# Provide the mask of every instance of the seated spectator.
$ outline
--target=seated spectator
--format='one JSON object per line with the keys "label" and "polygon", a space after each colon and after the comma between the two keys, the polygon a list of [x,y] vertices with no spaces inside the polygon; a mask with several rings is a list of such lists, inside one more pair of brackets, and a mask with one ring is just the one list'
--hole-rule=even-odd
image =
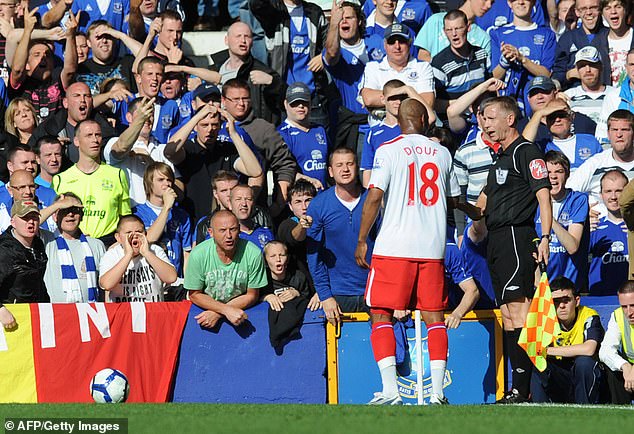
{"label": "seated spectator", "polygon": [[532,10],[537,0],[530,0],[526,2],[513,1],[508,3],[513,13],[513,22],[509,26],[499,27],[490,32],[492,52],[491,61],[492,75],[496,78],[503,80],[507,85],[501,93],[504,96],[511,96],[517,100],[521,111],[526,115],[530,115],[529,105],[525,91],[527,85],[534,77],[543,76],[550,77],[550,71],[554,63],[556,40],[554,32],[546,27],[533,24]]}
{"label": "seated spectator", "polygon": [[190,219],[186,212],[176,204],[177,195],[173,188],[175,179],[173,171],[169,165],[161,162],[153,162],[148,165],[143,177],[143,182],[147,199],[145,203],[139,204],[133,212],[143,220],[147,233],[147,237],[150,243],[159,243],[164,246],[169,260],[175,268],[179,277],[183,277],[184,268],[192,248],[192,235]]}
{"label": "seated spectator", "polygon": [[[530,109],[529,116],[541,109],[545,108],[547,104],[559,97],[556,85],[548,76],[537,76],[530,81],[526,89],[526,96]],[[597,127],[596,123],[582,113],[576,113],[573,122],[573,128],[576,135],[581,133],[594,135]],[[543,150],[548,142],[552,141],[552,137],[545,122],[539,122],[537,131],[533,141]],[[523,132],[531,117],[524,117],[518,121],[518,131]]]}
{"label": "seated spectator", "polygon": [[50,188],[53,176],[59,173],[62,168],[63,150],[61,142],[54,136],[44,136],[37,141],[34,150],[36,156],[36,160],[40,168],[40,172],[35,179],[35,183],[39,186]]}
{"label": "seated spectator", "polygon": [[297,173],[296,178],[302,176],[307,177],[309,181],[314,182],[317,188],[323,189],[327,182],[327,158],[330,147],[325,129],[320,125],[315,125],[310,122],[311,98],[310,90],[305,84],[298,82],[289,86],[287,90],[284,105],[287,116],[286,120],[277,129],[296,160],[300,169]]}
{"label": "seated spectator", "polygon": [[367,134],[361,157],[362,183],[365,188],[369,182],[374,162],[374,155],[379,146],[395,138],[401,134],[401,131],[397,121],[398,110],[402,101],[416,92],[410,92],[411,86],[406,86],[402,81],[394,79],[389,81],[384,84],[381,97],[385,110],[385,118],[379,123],[370,127],[368,134]]}
{"label": "seated spectator", "polygon": [[389,80],[398,79],[407,85],[413,87],[423,100],[428,113],[432,113],[435,99],[433,71],[430,64],[424,61],[420,61],[410,55],[411,37],[406,27],[401,24],[393,24],[385,31],[384,42],[386,57],[380,62],[367,63],[363,78],[359,85],[360,95],[364,105],[368,110],[383,107],[382,94],[383,87]]}
{"label": "seated spectator", "polygon": [[205,310],[195,317],[199,325],[206,328],[214,328],[220,320],[225,319],[237,327],[249,318],[244,310],[256,304],[259,298],[259,291],[268,285],[262,253],[252,242],[239,238],[239,221],[230,211],[220,210],[212,217],[212,238],[198,245],[192,250],[185,276],[184,286],[189,292],[190,301]]}
{"label": "seated spectator", "polygon": [[84,217],[79,226],[85,235],[100,239],[108,247],[115,242],[114,234],[120,216],[130,214],[129,191],[128,182],[125,174],[122,170],[108,165],[101,161],[101,147],[102,143],[101,126],[94,120],[85,120],[77,125],[73,145],[79,149],[79,158],[76,164],[53,177],[52,186],[55,191],[59,193],[71,192],[76,194],[84,205]]}
{"label": "seated spectator", "polygon": [[[240,126],[252,140],[263,159],[262,172],[272,171],[275,184],[274,193],[279,192],[282,199],[286,202],[288,189],[294,181],[297,167],[296,161],[273,124],[255,116],[251,103],[250,88],[247,83],[238,79],[230,79],[222,87],[222,104],[230,115],[238,122]],[[262,187],[266,192],[266,186]]]}
{"label": "seated spectator", "polygon": [[132,68],[134,57],[127,55],[122,57],[118,56],[118,45],[114,40],[120,40],[136,55],[141,48],[141,44],[124,33],[113,28],[109,22],[100,19],[90,23],[87,32],[88,45],[91,50],[91,57],[79,66],[77,70],[76,80],[84,82],[88,85],[93,96],[99,93],[101,83],[110,78],[121,78],[132,84],[133,75]]}
{"label": "seated spectator", "polygon": [[58,137],[64,146],[64,163],[63,167],[66,168],[71,164],[77,162],[79,158],[79,150],[73,145],[77,127],[80,122],[89,119],[93,120],[99,124],[103,139],[106,140],[116,135],[115,130],[102,115],[96,112],[93,105],[93,98],[87,84],[80,82],[75,82],[67,88],[66,95],[63,99],[63,108],[40,123],[34,131],[28,142],[31,147],[35,147],[38,140],[44,136],[53,136]]}
{"label": "seated spectator", "polygon": [[303,321],[307,307],[312,311],[319,309],[320,305],[318,298],[307,277],[303,272],[297,269],[289,261],[289,256],[286,246],[281,241],[271,241],[264,247],[264,256],[268,267],[270,285],[261,291],[261,300],[270,304],[269,319],[269,338],[273,347],[278,347],[288,340],[299,335],[299,328]]}
{"label": "seated spectator", "polygon": [[560,276],[550,281],[553,302],[556,308],[557,318],[562,331],[554,340],[552,345],[545,348],[548,364],[543,373],[534,368],[531,380],[531,391],[532,401],[536,403],[552,402],[559,403],[594,404],[598,402],[602,372],[598,359],[598,349],[604,335],[604,330],[597,312],[593,309],[580,305],[579,292],[572,281],[564,277]]}
{"label": "seated spectator", "polygon": [[486,80],[490,75],[490,55],[484,48],[470,43],[467,38],[469,27],[467,15],[460,10],[452,10],[445,15],[443,21],[443,31],[450,44],[436,54],[431,61],[435,79],[436,95],[435,109],[442,119],[446,119],[447,106],[476,85]]}
{"label": "seated spectator", "polygon": [[100,240],[85,236],[79,228],[83,215],[83,205],[78,197],[72,193],[67,193],[57,197],[54,206],[59,208],[53,215],[60,234],[56,239],[46,243],[46,253],[48,258],[44,280],[52,303],[72,303],[101,301],[98,288],[99,274],[98,265],[105,252],[105,246]]}
{"label": "seated spectator", "polygon": [[106,144],[103,150],[103,156],[106,163],[124,170],[128,179],[130,191],[130,199],[132,207],[145,202],[146,198],[146,192],[144,188],[143,176],[147,166],[153,162],[163,162],[173,167],[172,163],[168,160],[164,153],[166,145],[159,142],[157,138],[152,135],[152,128],[154,120],[154,100],[146,97],[134,99],[128,106],[128,112],[126,116],[130,126],[118,137],[112,137]]}
{"label": "seated spectator", "polygon": [[[182,204],[194,218],[198,219],[210,212],[212,200],[210,188],[212,179],[215,173],[220,170],[234,170],[250,177],[256,177],[262,175],[262,169],[255,155],[237,132],[235,128],[235,122],[232,116],[223,110],[208,104],[204,104],[193,117],[172,136],[164,151],[165,156],[173,162],[183,176],[184,181],[187,185],[186,198]],[[220,126],[220,115],[221,111],[226,119],[232,142],[222,141],[217,137]],[[188,139],[193,129],[196,135],[193,141]]]}
{"label": "seated spectator", "polygon": [[28,98],[18,97],[10,101],[4,116],[4,123],[6,131],[16,137],[20,143],[25,144],[28,142],[33,132],[37,126],[37,115],[34,107]]}
{"label": "seated spectator", "polygon": [[[576,0],[574,6],[575,14],[581,20],[581,25],[563,33],[558,40],[556,48],[554,64],[552,70],[552,78],[560,82],[562,86],[578,84],[579,76],[579,71],[575,64],[575,56],[579,49],[588,45],[592,42],[598,33],[604,28],[601,17],[601,0]],[[603,84],[610,84],[607,76],[602,77]]]}
{"label": "seated spectator", "polygon": [[545,123],[552,138],[545,146],[545,151],[555,150],[564,153],[570,162],[570,168],[572,172],[591,157],[603,151],[603,149],[597,140],[593,135],[581,133],[576,135],[573,131],[573,122],[578,113],[573,113],[567,103],[560,99],[556,98],[550,102],[543,108],[535,111],[523,131],[523,136],[530,141],[534,141],[541,126]]}
{"label": "seated spectator", "polygon": [[[336,184],[315,197],[310,203],[306,214],[314,220],[311,227],[307,229],[307,259],[311,276],[326,316],[332,324],[340,323],[342,312],[352,312],[367,311],[364,295],[367,280],[368,270],[358,266],[354,255],[356,243],[349,240],[357,240],[363,206],[367,195],[357,179],[358,166],[354,152],[347,148],[337,148],[329,157],[329,173]],[[376,226],[374,226],[368,238],[368,253],[366,261],[370,261],[370,257],[376,236]]]}
{"label": "seated spectator", "polygon": [[[586,226],[589,210],[587,195],[565,188],[566,181],[570,175],[570,163],[568,159],[563,153],[556,151],[548,151],[545,156],[549,180],[551,185],[550,194],[552,205],[552,228],[550,233],[549,256],[547,270],[549,276],[560,276],[571,280],[579,291],[587,289],[588,261],[588,227]],[[542,231],[540,210],[538,209],[535,218],[535,230],[539,235]]]}
{"label": "seated spectator", "polygon": [[75,34],[78,24],[76,16],[70,12],[65,31],[66,45],[64,56],[64,65],[60,72],[56,71],[51,47],[45,41],[31,40],[33,29],[37,20],[34,9],[25,15],[23,34],[15,49],[15,53],[6,52],[11,68],[8,84],[8,93],[10,98],[18,96],[27,96],[33,104],[40,121],[62,108],[62,97],[69,86],[77,69],[77,53],[75,45]]}
{"label": "seated spectator", "polygon": [[626,176],[620,170],[610,170],[601,177],[601,196],[608,213],[596,222],[590,224],[594,226],[590,236],[589,252],[590,256],[589,275],[589,291],[592,296],[614,295],[615,291],[628,279],[628,253],[627,228],[623,218],[619,201],[622,192],[628,181]]}
{"label": "seated spectator", "polygon": [[164,300],[164,287],[175,282],[177,278],[176,271],[163,250],[158,246],[148,242],[143,221],[136,215],[125,215],[120,218],[115,235],[118,244],[106,252],[101,259],[99,267],[100,275],[99,284],[106,292],[105,298],[107,302],[130,302],[134,301],[155,302]]}
{"label": "seated spectator", "polygon": [[603,175],[611,169],[622,170],[628,178],[634,177],[634,114],[624,110],[617,110],[608,116],[608,136],[611,147],[595,155],[582,164],[569,178],[566,186],[576,191],[590,194],[590,203],[601,203],[600,192],[601,188],[600,181]]}
{"label": "seated spectator", "polygon": [[[463,257],[458,247],[453,238],[448,236],[446,245],[445,256],[445,283],[448,287],[449,307],[453,309],[451,313],[445,317],[445,324],[448,330],[458,328],[464,316],[474,308],[480,297],[478,287],[473,277],[468,271]],[[453,234],[453,228],[448,228]]]}
{"label": "seated spectator", "polygon": [[[0,237],[0,304],[50,302],[44,281],[44,275],[47,263],[47,258],[44,243],[38,234],[40,216],[37,204],[32,200],[16,200],[11,209],[11,226]],[[3,312],[4,319],[3,324],[7,326],[6,312]]]}
{"label": "seated spectator", "polygon": [[261,227],[255,223],[251,217],[254,203],[253,190],[247,185],[239,184],[231,189],[230,200],[230,210],[235,214],[239,221],[240,225],[240,238],[245,239],[252,242],[262,250],[266,244],[274,239],[273,233],[269,228]]}
{"label": "seated spectator", "polygon": [[629,405],[634,398],[634,358],[631,351],[634,346],[632,330],[634,326],[634,284],[633,280],[628,280],[618,289],[619,306],[611,315],[606,332],[599,351],[599,358],[606,366],[605,375],[610,390],[611,400],[613,404]]}
{"label": "seated spectator", "polygon": [[620,87],[626,77],[625,66],[625,62],[629,51],[634,48],[634,29],[628,24],[627,17],[628,8],[632,6],[625,0],[603,0],[601,3],[603,20],[609,26],[597,34],[592,43],[599,51],[600,55],[603,60],[603,77],[610,77],[606,84],[611,85],[616,87]]}
{"label": "seated spectator", "polygon": [[[414,43],[419,49],[418,54],[418,58],[430,62],[439,53],[450,45],[447,34],[443,31],[445,27],[444,22],[447,12],[440,12],[431,16],[425,23],[420,31],[416,36]],[[455,3],[462,4],[458,10],[464,13],[468,22],[466,30],[467,39],[470,45],[480,47],[486,51],[489,58],[491,57],[491,39],[488,34],[477,24],[473,21],[486,14],[494,2],[481,1],[477,0],[463,0]]]}
{"label": "seated spectator", "polygon": [[251,102],[255,116],[277,125],[280,120],[280,96],[283,91],[280,75],[273,69],[253,57],[251,53],[251,49],[253,42],[253,35],[248,25],[237,21],[227,29],[225,40],[228,49],[212,55],[213,68],[221,74],[220,84],[226,83],[229,79],[236,78],[248,83],[250,90]]}

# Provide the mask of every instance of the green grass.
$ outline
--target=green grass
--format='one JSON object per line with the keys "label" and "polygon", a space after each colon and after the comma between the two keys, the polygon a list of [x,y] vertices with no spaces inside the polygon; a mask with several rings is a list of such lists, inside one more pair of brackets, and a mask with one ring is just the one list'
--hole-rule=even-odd
{"label": "green grass", "polygon": [[634,424],[634,407],[617,407],[595,406],[590,407],[525,405],[521,406],[503,406],[391,407],[304,405],[241,405],[219,404],[126,404],[122,405],[44,404],[25,405],[9,404],[0,406],[0,423],[5,417],[70,418],[76,417],[89,418],[120,417],[129,419],[129,433],[247,433],[251,434],[268,433],[280,434],[313,433],[352,434],[381,433],[385,434],[415,432],[439,434],[444,433],[517,433],[529,432],[537,434],[622,433],[632,432]]}

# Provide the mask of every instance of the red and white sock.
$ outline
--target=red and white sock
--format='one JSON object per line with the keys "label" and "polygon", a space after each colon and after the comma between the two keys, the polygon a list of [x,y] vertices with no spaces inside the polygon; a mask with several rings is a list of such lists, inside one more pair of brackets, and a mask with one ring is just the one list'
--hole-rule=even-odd
{"label": "red and white sock", "polygon": [[445,375],[448,346],[447,330],[444,323],[439,322],[427,325],[428,339],[428,347],[430,358],[430,367],[432,383],[432,393],[437,395],[441,398],[444,398],[443,383]]}
{"label": "red and white sock", "polygon": [[396,363],[395,355],[396,345],[392,324],[388,322],[378,322],[372,325],[371,337],[370,337],[375,359],[379,368],[381,376],[383,388],[382,392],[384,396],[392,397],[398,394]]}

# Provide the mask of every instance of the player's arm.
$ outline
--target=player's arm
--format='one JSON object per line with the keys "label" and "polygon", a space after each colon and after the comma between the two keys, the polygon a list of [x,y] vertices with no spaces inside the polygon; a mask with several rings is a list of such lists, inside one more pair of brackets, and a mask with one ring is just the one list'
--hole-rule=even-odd
{"label": "player's arm", "polygon": [[369,265],[366,260],[367,248],[367,237],[377,218],[382,202],[384,194],[383,190],[373,187],[368,191],[363,208],[357,246],[355,252],[355,258],[358,265],[364,268],[369,268]]}
{"label": "player's arm", "polygon": [[459,304],[450,315],[445,318],[445,325],[450,329],[458,327],[462,319],[467,313],[473,309],[480,297],[478,288],[473,278],[469,278],[458,285],[463,290],[464,294]]}

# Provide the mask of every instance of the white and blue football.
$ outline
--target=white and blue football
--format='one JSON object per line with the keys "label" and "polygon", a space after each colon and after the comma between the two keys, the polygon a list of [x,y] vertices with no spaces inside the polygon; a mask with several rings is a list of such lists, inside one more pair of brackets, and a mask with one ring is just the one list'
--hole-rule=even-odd
{"label": "white and blue football", "polygon": [[95,402],[100,403],[116,403],[125,402],[129,393],[129,384],[127,378],[121,371],[110,368],[106,368],[96,373],[91,381],[90,388],[91,395]]}

